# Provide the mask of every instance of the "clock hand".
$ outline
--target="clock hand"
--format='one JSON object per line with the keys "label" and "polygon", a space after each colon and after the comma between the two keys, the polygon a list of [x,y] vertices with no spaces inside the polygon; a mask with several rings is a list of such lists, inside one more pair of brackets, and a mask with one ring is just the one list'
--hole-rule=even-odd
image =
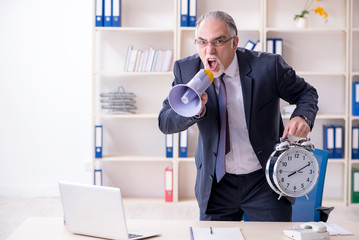
{"label": "clock hand", "polygon": [[305,168],[311,165],[310,164],[309,162],[308,164],[298,170],[295,171],[288,175],[288,177],[290,177],[298,172],[299,172]]}

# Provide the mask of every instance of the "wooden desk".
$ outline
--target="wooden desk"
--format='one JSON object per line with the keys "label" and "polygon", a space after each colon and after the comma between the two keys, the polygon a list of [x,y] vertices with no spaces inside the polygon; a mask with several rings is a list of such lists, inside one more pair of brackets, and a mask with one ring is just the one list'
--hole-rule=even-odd
{"label": "wooden desk", "polygon": [[[149,230],[162,232],[161,236],[150,238],[152,240],[158,240],[162,239],[171,240],[190,240],[189,228],[190,226],[195,227],[240,227],[246,240],[260,240],[264,239],[268,240],[272,239],[277,240],[290,240],[283,234],[282,230],[292,228],[300,224],[299,223],[291,222],[286,223],[270,222],[209,222],[173,220],[127,220],[128,228]],[[69,233],[63,223],[62,218],[28,218],[7,240],[30,240],[34,239],[39,240],[84,240],[99,239]],[[347,236],[331,236],[331,240],[350,240],[359,239],[359,223],[352,222],[350,223],[340,223],[338,224],[354,234],[355,235]]]}

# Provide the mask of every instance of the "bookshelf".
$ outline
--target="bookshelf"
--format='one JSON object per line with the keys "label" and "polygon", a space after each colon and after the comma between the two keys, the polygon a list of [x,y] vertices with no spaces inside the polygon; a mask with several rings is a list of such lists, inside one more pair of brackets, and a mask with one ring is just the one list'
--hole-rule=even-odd
{"label": "bookshelf", "polygon": [[[128,45],[138,49],[145,49],[149,47],[172,49],[174,60],[196,53],[194,38],[194,27],[180,27],[180,0],[157,0],[151,1],[136,0],[122,2],[122,28],[93,27],[93,124],[102,124],[104,128],[104,157],[99,160],[102,164],[105,185],[121,187],[125,197],[154,198],[164,201],[164,168],[173,168],[173,191],[174,203],[194,198],[195,169],[194,158],[198,134],[196,125],[188,129],[188,158],[178,158],[178,134],[174,134],[174,158],[165,158],[165,137],[157,128],[157,117],[164,98],[168,95],[173,78],[172,72],[123,72]],[[255,41],[260,40],[261,50],[266,51],[266,38],[283,38],[283,57],[295,70],[319,91],[319,110],[313,131],[308,135],[317,148],[323,148],[323,125],[334,124],[344,126],[344,157],[340,159],[330,159],[327,172],[324,196],[325,200],[333,200],[344,204],[348,203],[350,191],[350,173],[352,168],[359,168],[359,163],[351,159],[351,126],[359,123],[359,118],[351,117],[351,81],[359,81],[359,66],[358,47],[354,43],[359,41],[359,0],[326,0],[322,4],[329,14],[329,20],[326,24],[322,18],[311,12],[308,17],[308,27],[304,29],[296,29],[293,16],[304,8],[305,1],[267,0],[239,1],[229,1],[215,2],[208,0],[197,0],[197,17],[208,11],[215,10],[223,10],[233,16],[237,24],[241,48],[249,40]],[[125,90],[136,93],[137,109],[136,114],[124,115],[103,113],[99,108],[98,97],[100,92],[113,90],[120,85],[124,86]],[[284,116],[284,121],[288,121],[288,117]],[[287,103],[281,102],[283,108]],[[94,165],[97,159],[93,159]]]}
{"label": "bookshelf", "polygon": [[[351,14],[350,15],[350,47],[349,58],[350,62],[349,75],[350,80],[349,93],[350,98],[349,99],[352,104],[352,98],[353,91],[352,82],[359,82],[359,55],[358,57],[359,49],[359,15],[358,17],[359,11],[359,0],[351,0],[350,5]],[[359,170],[359,159],[352,159],[351,151],[349,155],[348,172],[348,202],[352,205],[352,188],[353,184],[352,173],[353,170]],[[353,116],[352,111],[352,105],[350,103],[349,108],[350,117],[349,120],[350,125],[349,128],[350,144],[353,140],[352,127],[359,126],[359,116]],[[351,143],[348,147],[348,149],[351,149]]]}

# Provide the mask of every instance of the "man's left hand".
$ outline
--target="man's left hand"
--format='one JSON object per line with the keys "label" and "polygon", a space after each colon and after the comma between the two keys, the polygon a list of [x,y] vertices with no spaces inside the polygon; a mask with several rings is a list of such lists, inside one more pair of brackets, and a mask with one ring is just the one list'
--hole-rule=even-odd
{"label": "man's left hand", "polygon": [[310,128],[309,126],[303,117],[299,116],[294,116],[286,125],[283,134],[282,138],[285,138],[286,135],[289,134],[293,136],[301,138],[305,138],[308,134],[310,132]]}

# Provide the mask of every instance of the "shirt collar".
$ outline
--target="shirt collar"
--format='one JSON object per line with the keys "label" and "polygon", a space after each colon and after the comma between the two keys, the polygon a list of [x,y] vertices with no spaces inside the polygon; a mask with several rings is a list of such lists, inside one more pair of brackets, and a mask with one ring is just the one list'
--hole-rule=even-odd
{"label": "shirt collar", "polygon": [[232,78],[234,78],[237,71],[239,71],[239,67],[238,62],[237,53],[235,53],[234,57],[231,63],[228,67],[224,72],[224,73]]}

